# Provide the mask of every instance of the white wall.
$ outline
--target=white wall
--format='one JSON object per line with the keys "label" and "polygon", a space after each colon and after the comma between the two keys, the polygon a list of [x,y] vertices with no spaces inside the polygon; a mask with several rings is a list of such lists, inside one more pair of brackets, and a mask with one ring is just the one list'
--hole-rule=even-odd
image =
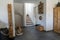
{"label": "white wall", "polygon": [[[14,7],[15,13],[15,20],[18,20],[19,20],[19,21],[22,25],[23,27],[24,25],[24,3],[14,3]],[[21,18],[18,18],[19,17]],[[15,21],[15,22],[16,22],[17,21]]]}
{"label": "white wall", "polygon": [[[7,6],[9,3],[13,3],[13,1],[12,0],[8,1],[10,0],[5,1],[7,0],[0,0],[0,21],[1,21],[7,24],[6,26],[8,26],[8,15]],[[3,27],[4,27],[4,26],[3,25]]]}
{"label": "white wall", "polygon": [[53,30],[53,9],[56,5],[58,1],[56,0],[46,0],[46,29],[44,30],[48,31]]}
{"label": "white wall", "polygon": [[22,24],[21,21],[22,23],[21,19],[22,19],[20,15],[15,14],[15,25],[20,27],[21,25],[22,27]]}
{"label": "white wall", "polygon": [[22,15],[24,15],[24,3],[14,3],[14,9],[17,14],[17,12],[20,13]]}
{"label": "white wall", "polygon": [[[42,1],[44,3],[44,14],[41,15],[43,16],[43,20],[41,21],[39,20],[39,17],[40,15],[38,14],[38,12],[36,12],[37,13],[36,15],[38,16],[36,18],[37,19],[37,24],[40,24],[44,26],[44,28],[46,31],[53,30],[53,9],[57,3],[58,1],[60,2],[60,0],[39,0],[38,2],[36,1],[35,2],[32,0],[32,2],[37,3],[36,5],[38,5],[38,2]],[[29,0],[29,1],[27,1],[26,0],[24,1],[24,0],[21,1],[19,2],[29,2],[30,1],[31,4],[31,1]],[[15,0],[15,2],[18,2],[19,0]],[[36,11],[38,10],[37,8],[36,9],[37,9]]]}
{"label": "white wall", "polygon": [[[47,31],[53,30],[53,9],[56,5],[58,1],[59,0],[41,0],[44,4],[44,14],[38,14],[38,7],[36,7],[36,16],[37,14],[36,18],[37,20],[36,23],[38,24],[42,24],[40,25],[44,26],[44,30]],[[39,20],[39,17],[40,15],[44,18],[41,20]],[[38,5],[38,4],[39,3],[35,4]]]}
{"label": "white wall", "polygon": [[[36,19],[36,24],[39,24],[45,27],[44,28],[45,30],[46,22],[46,6],[45,8],[46,4],[46,0],[41,0],[41,2],[45,3],[44,4],[44,8],[43,6],[44,10],[43,9],[44,13],[43,14],[39,14],[38,11],[38,5],[40,1],[38,3],[35,3],[35,5],[36,5],[34,9],[35,9],[35,13]],[[39,16],[42,16],[42,20],[39,20]]]}
{"label": "white wall", "polygon": [[[1,23],[0,21],[0,28],[3,28],[8,27],[9,29],[8,22],[8,11],[7,6],[8,4],[12,4],[12,9],[13,21],[13,27],[14,33],[13,31],[14,35],[12,36],[15,36],[15,30],[14,19],[14,15],[13,4],[13,0],[0,0],[0,19]],[[1,24],[5,24],[7,24],[2,27],[2,25]],[[2,23],[2,22],[3,22],[4,23]]]}

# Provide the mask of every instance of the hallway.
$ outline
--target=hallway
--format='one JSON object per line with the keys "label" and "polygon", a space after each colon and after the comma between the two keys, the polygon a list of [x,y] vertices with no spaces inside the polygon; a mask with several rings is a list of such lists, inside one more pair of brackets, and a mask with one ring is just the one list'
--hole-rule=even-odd
{"label": "hallway", "polygon": [[36,28],[32,27],[26,27],[28,28],[24,28],[24,34],[22,36],[18,36],[14,39],[17,40],[60,40],[60,36],[57,34],[53,32],[40,32],[34,29]]}

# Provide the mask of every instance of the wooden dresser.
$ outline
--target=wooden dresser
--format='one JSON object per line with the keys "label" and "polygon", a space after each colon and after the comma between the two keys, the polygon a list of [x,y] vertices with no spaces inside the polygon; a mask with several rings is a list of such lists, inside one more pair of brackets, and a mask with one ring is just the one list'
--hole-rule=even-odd
{"label": "wooden dresser", "polygon": [[55,7],[54,10],[54,32],[60,33],[60,7]]}

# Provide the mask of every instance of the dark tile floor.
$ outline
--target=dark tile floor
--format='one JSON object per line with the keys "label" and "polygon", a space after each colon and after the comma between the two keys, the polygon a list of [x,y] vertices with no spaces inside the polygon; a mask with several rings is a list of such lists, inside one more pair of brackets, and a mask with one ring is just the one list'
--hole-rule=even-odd
{"label": "dark tile floor", "polygon": [[60,35],[57,34],[53,32],[41,32],[35,29],[35,27],[28,27],[24,29],[24,34],[22,36],[18,36],[14,39],[17,40],[60,40]]}

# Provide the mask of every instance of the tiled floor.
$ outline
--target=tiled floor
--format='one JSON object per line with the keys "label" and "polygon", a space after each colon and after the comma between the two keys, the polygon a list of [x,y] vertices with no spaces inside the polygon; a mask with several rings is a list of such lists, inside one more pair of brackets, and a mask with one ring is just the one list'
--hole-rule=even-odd
{"label": "tiled floor", "polygon": [[60,35],[57,34],[53,32],[41,32],[37,30],[33,27],[28,27],[24,29],[24,34],[22,36],[18,36],[14,39],[17,40],[60,40]]}

